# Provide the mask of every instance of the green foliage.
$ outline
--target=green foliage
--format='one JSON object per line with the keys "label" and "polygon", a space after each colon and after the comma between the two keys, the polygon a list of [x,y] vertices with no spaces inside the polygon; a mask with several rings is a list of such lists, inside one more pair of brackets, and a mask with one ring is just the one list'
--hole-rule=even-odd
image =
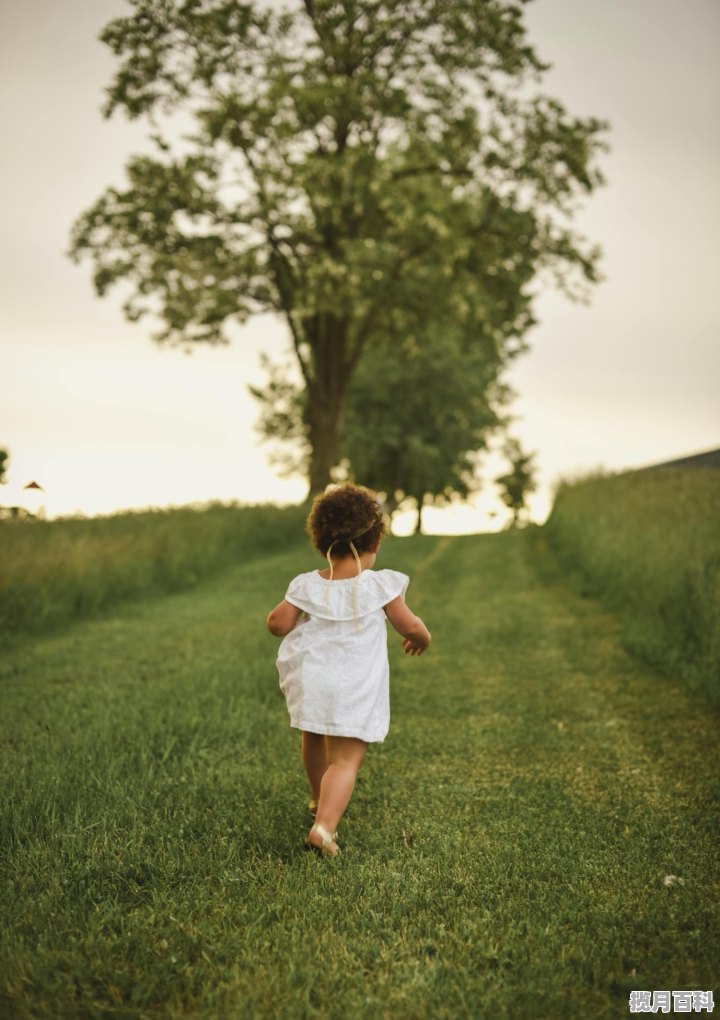
{"label": "green foliage", "polygon": [[284,362],[274,363],[264,352],[259,356],[267,377],[264,386],[248,386],[248,390],[260,404],[260,414],[255,427],[262,440],[270,444],[269,462],[277,469],[281,477],[303,476],[308,473],[312,454],[308,416],[308,393],[300,381],[296,380],[292,363]]}
{"label": "green foliage", "polygon": [[510,462],[511,471],[495,479],[496,484],[501,487],[501,498],[513,513],[512,526],[517,527],[520,522],[523,511],[527,509],[527,496],[538,488],[535,473],[535,455],[524,453],[517,439],[509,438],[506,442],[504,449],[505,455]]}
{"label": "green foliage", "polygon": [[[478,462],[491,434],[504,422],[499,413],[512,394],[499,378],[509,354],[501,356],[494,342],[464,342],[449,326],[445,335],[429,335],[426,329],[400,331],[384,344],[376,343],[359,365],[350,388],[342,448],[344,476],[381,492],[391,514],[404,500],[413,499],[417,506],[442,505],[457,497],[465,498],[478,487]],[[273,363],[264,358],[269,380],[264,388],[250,388],[261,404],[259,431],[264,439],[275,444],[270,457],[285,474],[297,474],[308,464],[311,452],[306,391],[291,378],[290,365]]]}
{"label": "green foliage", "polygon": [[551,515],[542,531],[550,548],[570,577],[579,571],[585,592],[600,597],[622,614],[624,638],[629,648],[674,678],[701,692],[716,705],[720,700],[720,471],[709,469],[658,468],[607,476],[599,475],[560,486]]}
{"label": "green foliage", "polygon": [[429,335],[424,331],[418,336],[408,332],[382,347],[376,346],[359,367],[351,389],[343,449],[353,477],[386,494],[390,509],[409,497],[418,505],[448,503],[455,495],[465,499],[478,484],[477,471],[480,456],[492,431],[500,425],[499,408],[507,400],[507,391],[497,379],[503,364],[490,344],[470,343],[464,345],[453,335]]}
{"label": "green foliage", "polygon": [[[546,68],[526,40],[521,6],[489,0],[458,0],[450,5],[418,0],[409,7],[385,0],[294,2],[281,11],[237,0],[132,0],[132,14],[112,20],[101,36],[120,62],[104,110],[149,119],[158,153],[129,160],[126,189],[109,188],[72,228],[71,255],[93,259],[98,293],[123,280],[133,288],[124,310],[133,320],[151,312],[161,318],[158,340],[185,345],[226,342],[228,323],[265,311],[284,317],[308,395],[308,423],[312,452],[311,487],[321,488],[338,459],[348,387],[369,343],[392,330],[394,308],[417,323],[433,320],[437,328],[449,300],[468,330],[494,336],[499,345],[532,325],[528,283],[546,270],[571,297],[583,298],[598,279],[599,252],[565,225],[577,199],[605,181],[595,163],[608,122],[570,116],[560,102],[540,94],[523,100],[518,91]],[[167,140],[179,125],[185,128],[181,146]]]}
{"label": "green foliage", "polygon": [[7,467],[10,457],[9,450],[0,447],[0,484],[4,484],[7,480],[5,476],[7,471]]}
{"label": "green foliage", "polygon": [[297,730],[290,730],[274,664],[278,643],[265,630],[265,613],[282,597],[287,579],[314,563],[309,545],[237,565],[192,591],[122,608],[112,616],[31,641],[0,659],[3,707],[0,717],[0,853],[0,1013],[9,1020],[127,1019],[346,1020],[522,1020],[626,1017],[630,988],[712,988],[717,976],[718,917],[715,795],[720,764],[715,719],[703,703],[634,662],[619,645],[613,616],[564,588],[546,589],[531,569],[527,531],[480,537],[392,539],[382,545],[383,562],[411,574],[410,603],[430,624],[435,639],[428,655],[410,661],[396,636],[390,642],[393,721],[385,744],[371,746],[339,834],[343,858],[324,862],[301,850],[309,825]]}
{"label": "green foliage", "polygon": [[78,618],[94,615],[130,598],[191,588],[202,578],[234,564],[304,540],[304,508],[298,507],[279,508],[271,505],[245,506],[212,504],[203,509],[185,508],[144,512],[128,512],[90,519],[67,518],[50,521],[0,521],[0,630],[7,637],[27,632],[41,633]]}

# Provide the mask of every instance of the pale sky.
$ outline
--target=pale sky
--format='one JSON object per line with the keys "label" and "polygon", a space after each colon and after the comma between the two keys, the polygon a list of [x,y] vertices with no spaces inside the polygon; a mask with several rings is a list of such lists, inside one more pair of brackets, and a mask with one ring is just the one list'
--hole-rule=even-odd
{"label": "pale sky", "polygon": [[[65,256],[71,223],[110,184],[123,185],[123,163],[146,145],[146,126],[114,116],[108,123],[99,112],[115,61],[96,36],[109,19],[130,10],[124,0],[0,0],[0,85],[2,269],[0,276],[0,341],[5,381],[0,443],[10,450],[9,484],[0,490],[0,503],[23,502],[22,487],[36,479],[45,490],[42,500],[49,516],[218,500],[298,502],[307,492],[304,479],[278,479],[252,426],[258,413],[246,386],[263,380],[258,354],[281,355],[288,345],[284,323],[267,316],[234,330],[232,346],[186,354],[151,343],[152,325],[124,321],[119,290],[99,300],[92,287],[90,263],[75,267]],[[618,469],[662,461],[720,446],[718,299],[720,265],[720,5],[709,0],[536,0],[525,8],[529,39],[542,59],[553,64],[539,88],[563,101],[571,114],[609,119],[611,152],[600,157],[608,184],[586,200],[574,227],[605,249],[601,268],[607,279],[594,289],[590,306],[577,305],[549,290],[536,303],[537,326],[527,335],[531,348],[507,376],[517,393],[515,431],[528,449],[537,452],[541,485],[532,503],[534,519],[544,520],[555,480],[599,467]],[[490,479],[504,467],[501,459],[488,460],[485,490],[465,509],[425,512],[428,532],[494,530],[506,519]]]}

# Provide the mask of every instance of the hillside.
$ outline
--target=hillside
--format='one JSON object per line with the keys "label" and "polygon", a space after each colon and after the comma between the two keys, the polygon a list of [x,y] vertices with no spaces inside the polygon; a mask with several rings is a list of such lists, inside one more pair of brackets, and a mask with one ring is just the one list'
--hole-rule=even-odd
{"label": "hillside", "polygon": [[672,679],[682,681],[716,707],[720,704],[720,472],[710,468],[663,466],[655,469],[591,476],[560,486],[547,524],[533,533],[537,564],[560,583],[599,599],[619,616],[624,646]]}
{"label": "hillside", "polygon": [[704,468],[709,468],[716,469],[720,468],[720,448],[655,464],[637,470],[655,470],[659,468],[681,468],[685,469]]}

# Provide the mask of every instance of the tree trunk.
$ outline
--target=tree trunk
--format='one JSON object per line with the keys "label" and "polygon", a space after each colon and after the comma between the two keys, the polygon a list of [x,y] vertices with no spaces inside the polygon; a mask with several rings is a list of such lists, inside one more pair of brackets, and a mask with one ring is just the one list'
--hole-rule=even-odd
{"label": "tree trunk", "polygon": [[330,471],[339,461],[345,408],[333,402],[330,406],[321,406],[313,408],[311,397],[310,406],[310,443],[311,447],[310,462],[310,488],[309,497],[322,492],[331,480]]}
{"label": "tree trunk", "polygon": [[391,522],[398,508],[398,502],[393,493],[388,493],[384,502],[384,509]]}
{"label": "tree trunk", "polygon": [[416,498],[417,508],[417,513],[416,524],[414,534],[422,534],[422,516],[424,501],[424,497],[420,498]]}
{"label": "tree trunk", "polygon": [[339,463],[344,422],[347,390],[350,381],[345,356],[347,336],[347,322],[329,314],[317,316],[308,330],[314,355],[315,378],[308,386],[308,407],[311,454],[309,477],[309,498],[322,491],[331,481],[331,469]]}
{"label": "tree trunk", "polygon": [[314,386],[309,392],[309,407],[311,454],[309,477],[309,498],[323,491],[332,480],[330,470],[339,463],[345,408],[344,394],[319,394]]}

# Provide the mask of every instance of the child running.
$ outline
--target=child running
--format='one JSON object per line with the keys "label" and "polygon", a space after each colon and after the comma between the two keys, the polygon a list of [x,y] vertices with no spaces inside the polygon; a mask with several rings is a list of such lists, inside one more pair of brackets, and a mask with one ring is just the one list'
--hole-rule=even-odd
{"label": "child running", "polygon": [[267,616],[269,632],[282,638],[277,657],[280,685],[287,702],[291,727],[302,730],[302,757],[313,794],[308,809],[316,817],[305,844],[328,857],[338,856],[337,827],[348,805],[369,743],[384,741],[389,729],[389,672],[386,618],[403,638],[405,653],[423,655],[432,638],[423,621],[403,601],[410,577],[393,569],[372,570],[386,531],[384,512],[375,494],[361,485],[343,484],[315,497],[307,522],[307,531],[314,545],[329,562],[329,569],[301,573],[291,581],[284,599]]}

